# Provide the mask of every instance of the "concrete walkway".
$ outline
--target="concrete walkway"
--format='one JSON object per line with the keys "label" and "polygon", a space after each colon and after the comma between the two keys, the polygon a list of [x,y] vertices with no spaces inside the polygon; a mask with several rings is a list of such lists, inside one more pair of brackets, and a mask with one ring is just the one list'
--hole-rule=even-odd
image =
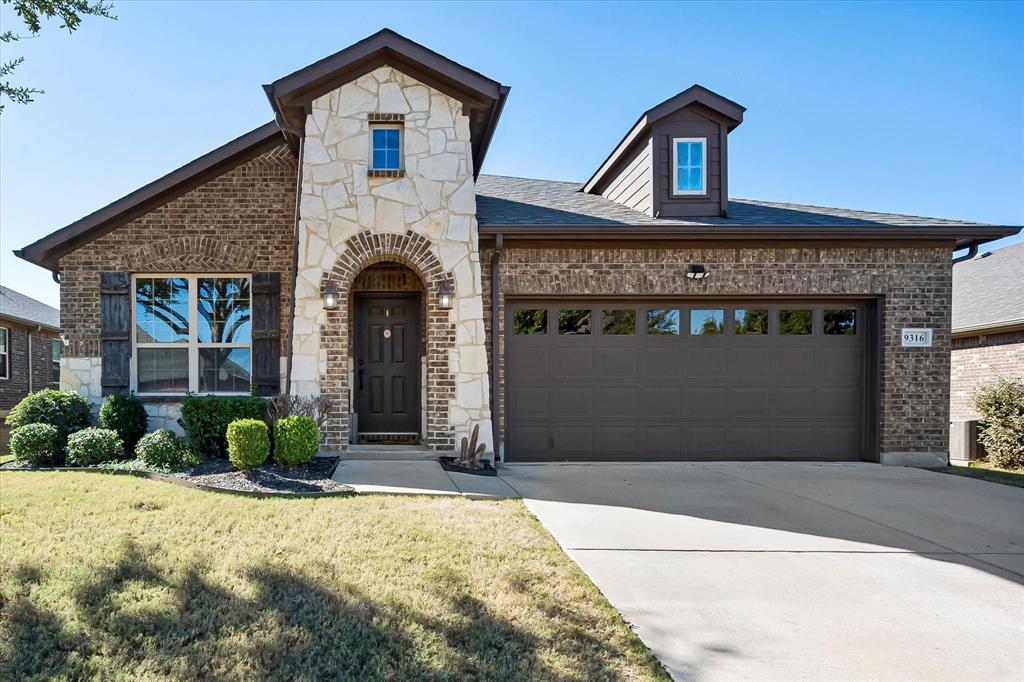
{"label": "concrete walkway", "polygon": [[457,473],[447,473],[437,461],[341,460],[332,477],[334,481],[350,485],[360,494],[407,494],[459,496],[475,499],[492,499],[515,498],[519,495],[500,478]]}
{"label": "concrete walkway", "polygon": [[864,464],[738,463],[678,464],[505,465],[500,473],[674,675],[679,680],[1022,680],[1024,671],[1024,489],[931,472]]}

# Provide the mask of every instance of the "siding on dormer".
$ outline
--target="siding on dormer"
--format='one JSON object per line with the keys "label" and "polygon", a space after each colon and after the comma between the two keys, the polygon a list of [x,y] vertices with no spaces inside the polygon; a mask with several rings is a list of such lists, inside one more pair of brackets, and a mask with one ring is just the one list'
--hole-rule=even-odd
{"label": "siding on dormer", "polygon": [[644,213],[653,216],[653,198],[652,143],[649,137],[646,142],[635,151],[633,156],[606,188],[602,191],[602,196],[627,207]]}

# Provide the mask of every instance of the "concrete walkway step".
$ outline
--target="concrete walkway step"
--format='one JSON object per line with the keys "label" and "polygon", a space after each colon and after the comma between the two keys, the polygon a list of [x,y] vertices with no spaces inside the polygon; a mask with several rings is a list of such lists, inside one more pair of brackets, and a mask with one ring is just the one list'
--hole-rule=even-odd
{"label": "concrete walkway step", "polygon": [[378,461],[342,459],[332,477],[334,481],[348,485],[361,494],[385,494],[459,496],[475,499],[493,499],[518,498],[516,491],[499,477],[491,477],[445,472],[437,461]]}

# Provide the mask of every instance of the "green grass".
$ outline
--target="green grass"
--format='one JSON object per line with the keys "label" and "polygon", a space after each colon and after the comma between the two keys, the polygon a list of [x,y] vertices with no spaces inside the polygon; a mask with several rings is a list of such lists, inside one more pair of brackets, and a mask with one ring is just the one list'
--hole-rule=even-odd
{"label": "green grass", "polygon": [[660,666],[612,607],[518,501],[485,502],[448,498],[368,496],[304,500],[254,499],[197,491],[148,480],[89,473],[1,472],[0,487],[0,676],[15,679],[446,679],[667,679]]}
{"label": "green grass", "polygon": [[941,472],[1019,487],[1024,487],[1024,469],[1011,470],[994,466],[982,461],[974,461],[968,467],[960,466],[950,466],[937,470]]}

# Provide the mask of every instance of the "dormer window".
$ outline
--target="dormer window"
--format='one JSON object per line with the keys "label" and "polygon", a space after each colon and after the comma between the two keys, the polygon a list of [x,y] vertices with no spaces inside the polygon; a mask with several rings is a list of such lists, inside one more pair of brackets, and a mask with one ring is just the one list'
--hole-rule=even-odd
{"label": "dormer window", "polygon": [[370,169],[376,171],[401,171],[401,127],[394,125],[376,125],[371,127],[371,140],[372,146],[371,150]]}
{"label": "dormer window", "polygon": [[673,138],[672,151],[672,160],[674,172],[673,181],[673,195],[706,195],[706,138]]}

